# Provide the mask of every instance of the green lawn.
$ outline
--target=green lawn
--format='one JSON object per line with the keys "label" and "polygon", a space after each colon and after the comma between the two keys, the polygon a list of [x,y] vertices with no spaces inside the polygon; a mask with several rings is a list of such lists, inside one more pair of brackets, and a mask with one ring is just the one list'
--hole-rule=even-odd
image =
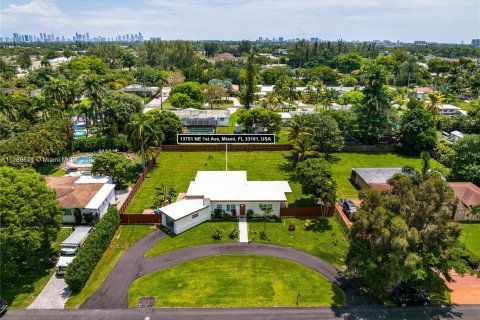
{"label": "green lawn", "polygon": [[66,308],[77,308],[90,296],[99,288],[110,272],[121,257],[132,245],[152,231],[153,226],[139,225],[121,225],[117,231],[111,243],[92,273],[84,288],[77,294],[70,296],[65,305]]}
{"label": "green lawn", "polygon": [[[471,222],[473,223],[465,222],[460,222],[460,226],[462,230],[462,233],[460,239],[461,243],[465,243],[466,248],[473,253],[478,257],[480,257],[480,222]],[[468,235],[467,233],[468,230]],[[466,237],[466,242],[465,240]]]}
{"label": "green lawn", "polygon": [[299,306],[322,306],[341,305],[345,304],[345,298],[341,290],[326,280],[323,276],[308,268],[292,262],[278,258],[250,255],[224,255],[194,260],[160,271],[151,274],[136,280],[129,289],[129,306],[133,307],[137,306],[139,298],[152,296],[156,298],[155,307],[259,307],[282,306],[295,306],[298,292],[300,291]]}
{"label": "green lawn", "polygon": [[[197,170],[225,170],[225,152],[162,152],[155,167],[147,177],[128,208],[126,213],[141,213],[152,205],[155,195],[161,182],[172,183],[177,192],[186,192],[190,181],[194,180]],[[296,181],[294,171],[289,158],[290,152],[263,152],[228,152],[228,170],[247,170],[249,180],[288,180],[293,192],[287,195],[288,206],[309,206],[313,203],[311,197],[302,194],[301,185]],[[338,186],[337,197],[342,198],[357,198],[357,191],[350,181],[351,167],[402,167],[406,165],[412,165],[418,168],[421,164],[419,159],[391,153],[380,154],[376,153],[336,153],[331,156],[333,176]],[[441,166],[437,162],[432,161],[433,166]]]}
{"label": "green lawn", "polygon": [[[55,267],[56,261],[54,260],[49,262],[45,261],[39,261],[36,269],[22,272],[21,275],[12,286],[8,285],[2,285],[1,292],[1,296],[7,300],[11,309],[21,308],[25,308],[32,303],[50,279],[55,272]],[[62,228],[59,233],[53,247],[58,251],[60,247],[60,243],[66,239],[70,233],[70,228]]]}
{"label": "green lawn", "polygon": [[61,176],[64,176],[66,174],[66,170],[62,168],[59,168],[54,171],[51,173],[47,175],[55,177]]}
{"label": "green lawn", "polygon": [[[248,227],[250,232],[249,239],[254,242],[259,242],[291,247],[312,254],[332,263],[338,267],[343,269],[344,261],[344,256],[348,248],[348,242],[343,239],[342,231],[333,217],[326,220],[319,220],[315,227],[309,230],[304,229],[305,219],[288,218],[284,219],[280,222],[270,222],[265,225],[263,222],[248,222]],[[172,237],[168,236],[153,246],[151,250],[147,252],[146,257],[153,257],[168,252],[188,247],[213,243],[230,242],[237,242],[239,239],[231,239],[228,237],[230,232],[233,228],[238,228],[238,222],[212,222],[208,221],[178,235]],[[212,237],[215,226],[223,231],[223,238],[215,241]],[[262,240],[253,234],[254,231],[263,231],[265,226],[268,240]],[[296,227],[296,231],[288,231],[288,227],[289,223],[293,223]]]}
{"label": "green lawn", "polygon": [[237,115],[238,114],[234,113],[230,115],[229,119],[229,123],[228,127],[217,127],[216,130],[217,133],[228,134],[234,134],[235,132],[235,125],[237,122]]}
{"label": "green lawn", "polygon": [[[370,168],[381,167],[402,167],[407,165],[411,165],[419,169],[420,169],[420,158],[409,157],[393,153],[335,153],[333,156],[332,170],[334,179],[336,180],[338,186],[337,197],[342,198],[358,198],[358,192],[350,181],[351,169],[357,167],[366,167]],[[432,159],[431,163],[433,167],[442,167],[442,165]]]}
{"label": "green lawn", "polygon": [[[150,172],[127,209],[126,213],[141,213],[152,205],[155,195],[158,191],[161,182],[172,183],[177,193],[187,191],[190,181],[194,180],[198,170],[225,170],[225,152],[162,152],[159,157],[153,170]],[[249,180],[289,180],[293,192],[287,195],[288,202],[290,206],[307,206],[312,204],[312,198],[302,195],[300,183],[294,181],[293,171],[288,158],[289,152],[228,152],[228,170],[247,170]]]}

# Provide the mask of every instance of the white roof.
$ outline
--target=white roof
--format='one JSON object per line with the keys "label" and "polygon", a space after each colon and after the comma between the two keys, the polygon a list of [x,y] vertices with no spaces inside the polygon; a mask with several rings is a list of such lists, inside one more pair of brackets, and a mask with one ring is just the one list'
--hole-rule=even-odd
{"label": "white roof", "polygon": [[287,181],[247,181],[247,175],[246,171],[199,171],[195,180],[190,183],[186,196],[188,197],[197,196],[201,196],[208,198],[212,201],[286,201],[286,192],[292,192]]}
{"label": "white roof", "polygon": [[58,262],[57,261],[57,266],[67,266],[74,260],[75,256],[74,255],[72,256],[61,256]]}
{"label": "white roof", "polygon": [[114,184],[104,184],[102,187],[88,203],[85,207],[85,209],[98,209],[102,204],[108,197],[113,190],[114,190],[115,186]]}
{"label": "white roof", "polygon": [[447,104],[443,104],[445,105],[440,105],[438,108],[441,110],[449,109],[452,110],[462,110],[462,109],[456,106]]}
{"label": "white roof", "polygon": [[464,134],[462,132],[458,131],[452,131],[451,134],[452,135],[459,137],[464,137]]}
{"label": "white roof", "polygon": [[82,184],[99,183],[106,184],[104,183],[109,183],[111,182],[111,178],[108,176],[96,176],[86,175],[82,175],[74,182],[77,184]]}
{"label": "white roof", "polygon": [[160,208],[160,211],[168,216],[173,219],[177,220],[207,207],[204,203],[204,199],[184,199]]}
{"label": "white roof", "polygon": [[292,117],[292,115],[290,113],[286,112],[280,112],[282,113],[278,113],[280,114],[282,119],[291,119]]}

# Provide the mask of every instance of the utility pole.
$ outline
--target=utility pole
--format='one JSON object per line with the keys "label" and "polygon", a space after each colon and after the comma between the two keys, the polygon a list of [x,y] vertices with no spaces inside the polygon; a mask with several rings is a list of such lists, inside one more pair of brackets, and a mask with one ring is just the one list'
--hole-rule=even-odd
{"label": "utility pole", "polygon": [[225,145],[226,149],[225,149],[226,151],[226,171],[228,171],[228,144]]}

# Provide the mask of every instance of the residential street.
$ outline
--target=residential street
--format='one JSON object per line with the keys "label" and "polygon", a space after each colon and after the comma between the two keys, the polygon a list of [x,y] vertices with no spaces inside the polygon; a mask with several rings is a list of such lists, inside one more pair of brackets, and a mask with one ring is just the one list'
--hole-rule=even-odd
{"label": "residential street", "polygon": [[67,320],[71,319],[94,320],[112,319],[119,320],[158,320],[191,320],[195,319],[222,320],[243,320],[247,319],[256,320],[323,320],[339,319],[358,320],[405,320],[450,319],[475,320],[480,319],[480,305],[467,305],[463,306],[445,306],[411,307],[402,308],[398,307],[355,307],[321,308],[238,308],[200,309],[194,308],[184,309],[180,308],[154,309],[108,309],[100,310],[78,309],[48,310],[29,310],[21,309],[8,311],[3,320],[23,320],[27,319],[50,320]]}

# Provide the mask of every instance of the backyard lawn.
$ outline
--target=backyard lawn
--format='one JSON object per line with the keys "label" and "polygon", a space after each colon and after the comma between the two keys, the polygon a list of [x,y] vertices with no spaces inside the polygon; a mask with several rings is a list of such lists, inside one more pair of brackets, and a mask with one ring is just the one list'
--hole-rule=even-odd
{"label": "backyard lawn", "polygon": [[[152,206],[155,194],[159,189],[161,182],[172,183],[177,193],[187,191],[190,181],[194,180],[197,170],[225,170],[225,152],[161,152],[156,165],[147,177],[127,209],[127,213],[141,213]],[[288,180],[293,192],[287,195],[288,206],[311,206],[313,201],[311,197],[302,194],[300,183],[296,182],[294,171],[289,158],[290,152],[228,152],[228,170],[247,170],[249,180]],[[389,153],[380,154],[372,153],[336,153],[331,156],[333,174],[338,186],[337,197],[342,198],[357,198],[357,191],[350,181],[351,167],[402,167],[406,165],[420,166],[420,159]],[[441,166],[433,161],[432,166]]]}
{"label": "backyard lawn", "polygon": [[90,276],[84,288],[78,293],[69,297],[65,306],[67,308],[77,308],[90,296],[98,289],[124,253],[134,244],[140,239],[147,235],[155,227],[143,225],[121,225],[114,236],[112,241],[99,262]]}
{"label": "backyard lawn", "polygon": [[462,235],[461,233],[460,241],[462,244],[465,243],[466,248],[473,253],[478,257],[480,257],[480,222],[471,222],[473,223],[465,222],[460,222],[460,226],[462,230]]}
{"label": "backyard lawn", "polygon": [[155,307],[260,307],[283,306],[296,306],[298,291],[300,294],[298,306],[321,306],[342,305],[346,302],[343,292],[318,273],[308,268],[287,260],[270,257],[250,255],[222,255],[194,260],[163,270],[155,272],[136,280],[129,289],[129,307],[136,307],[140,297],[149,296],[155,296]]}
{"label": "backyard lawn", "polygon": [[[342,231],[333,217],[325,220],[321,220],[310,229],[306,231],[304,227],[305,219],[288,218],[284,219],[280,222],[269,222],[265,224],[262,222],[248,222],[248,227],[250,232],[249,239],[254,242],[259,242],[291,247],[319,257],[330,262],[340,268],[343,268],[344,262],[344,256],[348,248],[348,243],[343,237]],[[178,235],[174,236],[169,236],[160,241],[147,252],[146,257],[153,257],[168,252],[188,247],[213,243],[230,242],[237,242],[238,238],[232,239],[229,238],[230,231],[234,228],[238,228],[238,222],[214,222],[208,221]],[[212,237],[215,226],[223,231],[223,238],[215,241]],[[254,231],[263,231],[264,227],[268,236],[268,240],[262,240],[257,236],[254,235]],[[288,231],[288,225],[291,223],[296,226],[296,231]]]}
{"label": "backyard lawn", "polygon": [[[15,283],[10,286],[2,285],[1,292],[1,296],[7,300],[11,309],[21,308],[25,308],[32,303],[50,279],[55,272],[55,267],[56,261],[50,262],[40,261],[37,266],[37,270],[30,270],[27,272],[22,272],[21,277],[17,278]],[[62,228],[57,237],[53,246],[56,250],[60,250],[60,243],[68,237],[70,233],[70,228]]]}

